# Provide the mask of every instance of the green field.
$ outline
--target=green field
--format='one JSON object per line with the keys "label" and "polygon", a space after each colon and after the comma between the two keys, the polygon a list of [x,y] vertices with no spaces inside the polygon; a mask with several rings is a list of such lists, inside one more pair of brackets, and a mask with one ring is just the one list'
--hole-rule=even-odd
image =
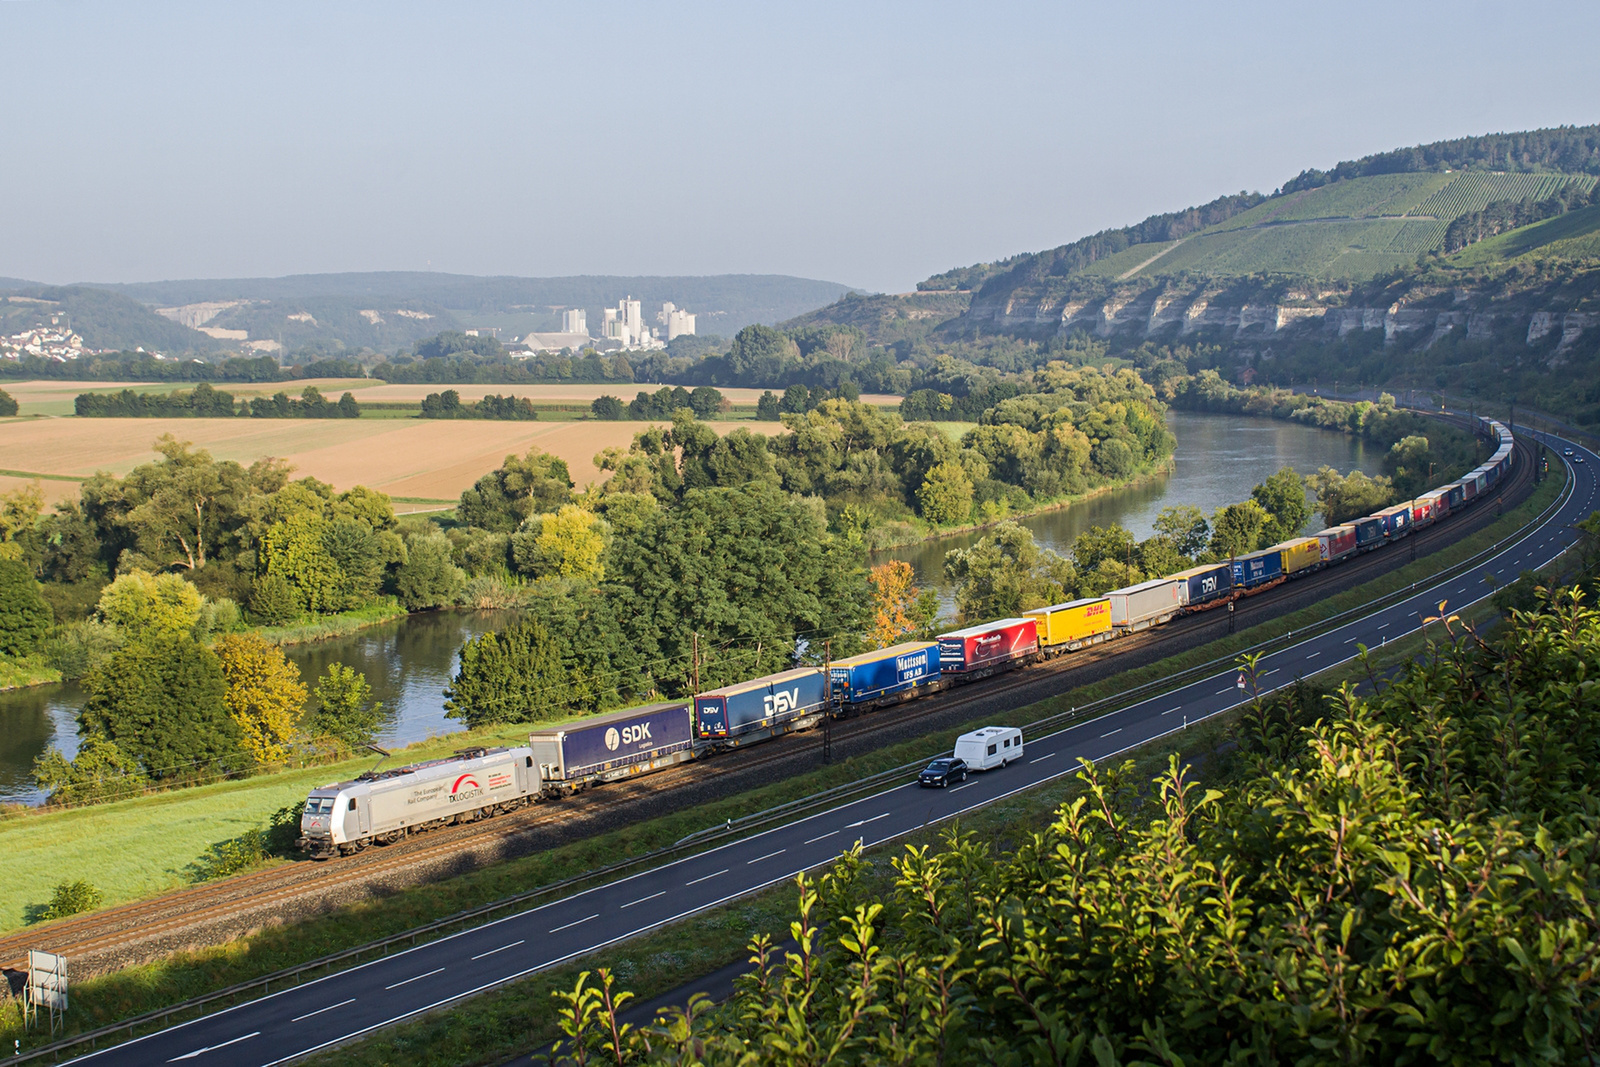
{"label": "green field", "polygon": [[1464,267],[1484,265],[1535,253],[1554,255],[1570,258],[1586,256],[1600,256],[1600,206],[1593,206],[1549,219],[1502,234],[1470,246],[1450,258],[1453,264]]}

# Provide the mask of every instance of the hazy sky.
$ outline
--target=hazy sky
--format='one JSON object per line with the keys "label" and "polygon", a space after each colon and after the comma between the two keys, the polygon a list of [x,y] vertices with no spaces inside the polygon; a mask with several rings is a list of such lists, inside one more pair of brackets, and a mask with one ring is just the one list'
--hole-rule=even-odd
{"label": "hazy sky", "polygon": [[0,275],[47,281],[124,281],[390,269],[521,275],[787,273],[896,292],[941,269],[1040,248],[1245,188],[1269,191],[1305,167],[1468,133],[1600,121],[1600,3],[1465,3],[989,3],[605,4],[288,2],[183,4],[0,0]]}

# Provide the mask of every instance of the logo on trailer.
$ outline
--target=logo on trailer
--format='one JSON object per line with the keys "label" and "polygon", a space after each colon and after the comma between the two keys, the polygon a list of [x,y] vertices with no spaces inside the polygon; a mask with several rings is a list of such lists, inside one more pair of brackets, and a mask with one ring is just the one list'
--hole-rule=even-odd
{"label": "logo on trailer", "polygon": [[764,707],[765,717],[770,717],[797,709],[800,705],[799,698],[799,687],[786,691],[780,690],[764,697]]}
{"label": "logo on trailer", "polygon": [[648,723],[641,723],[623,727],[620,732],[614,727],[606,729],[605,742],[608,750],[616,751],[622,743],[631,745],[651,740],[650,728]]}
{"label": "logo on trailer", "polygon": [[613,727],[607,729],[604,739],[606,746],[610,751],[614,751],[619,747],[620,741],[620,736],[619,731]]}
{"label": "logo on trailer", "polygon": [[470,798],[483,793],[483,788],[471,772],[459,776],[451,788],[448,800],[457,801]]}

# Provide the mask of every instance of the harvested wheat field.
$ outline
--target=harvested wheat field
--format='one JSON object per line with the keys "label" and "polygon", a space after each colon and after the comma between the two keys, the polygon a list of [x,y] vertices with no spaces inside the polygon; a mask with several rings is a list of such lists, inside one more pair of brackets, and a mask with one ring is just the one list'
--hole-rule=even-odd
{"label": "harvested wheat field", "polygon": [[[606,446],[628,447],[634,435],[650,424],[635,422],[527,422],[388,420],[110,419],[69,418],[0,422],[0,463],[8,472],[0,485],[23,484],[18,474],[36,473],[84,478],[101,469],[120,475],[156,457],[150,446],[159,436],[169,432],[217,457],[247,464],[269,456],[289,460],[298,475],[311,475],[342,489],[359,484],[421,502],[400,511],[424,509],[427,501],[451,501],[511,453],[524,453],[531,445],[565,459],[579,488],[600,478],[591,458]],[[758,432],[782,431],[776,423],[708,422],[719,434],[740,427]],[[52,501],[75,495],[76,483],[44,480],[41,484]]]}
{"label": "harvested wheat field", "polygon": [[[165,393],[191,390],[197,382],[125,382],[29,380],[16,382],[0,381],[0,387],[18,401],[21,415],[71,415],[74,411],[74,399],[80,394],[118,392],[128,389],[141,393]],[[335,400],[344,391],[356,392],[375,383],[369,379],[307,379],[295,381],[268,383],[212,383],[214,388],[239,397],[270,396],[281,391],[297,397],[306,386],[314,386]]]}

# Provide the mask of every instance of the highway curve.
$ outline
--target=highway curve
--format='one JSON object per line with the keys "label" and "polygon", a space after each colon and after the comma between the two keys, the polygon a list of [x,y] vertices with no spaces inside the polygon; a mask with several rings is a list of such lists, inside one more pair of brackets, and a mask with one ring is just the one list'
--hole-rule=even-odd
{"label": "highway curve", "polygon": [[[132,1067],[189,1062],[269,1067],[439,1007],[759,890],[826,863],[857,841],[869,848],[1075,771],[1081,758],[1104,760],[1237,706],[1249,698],[1236,687],[1237,672],[1230,668],[1161,695],[1046,736],[1028,738],[1023,760],[945,791],[925,791],[909,783],[425,945],[157,1032],[72,1061]],[[1545,565],[1576,541],[1575,524],[1596,509],[1596,472],[1600,456],[1556,437],[1533,435],[1559,449],[1570,446],[1577,454],[1569,497],[1550,518],[1467,576],[1438,581],[1399,603],[1263,657],[1259,669],[1265,691],[1350,659],[1359,645],[1373,646],[1415,631],[1443,600],[1455,611],[1484,598],[1496,586]]]}

